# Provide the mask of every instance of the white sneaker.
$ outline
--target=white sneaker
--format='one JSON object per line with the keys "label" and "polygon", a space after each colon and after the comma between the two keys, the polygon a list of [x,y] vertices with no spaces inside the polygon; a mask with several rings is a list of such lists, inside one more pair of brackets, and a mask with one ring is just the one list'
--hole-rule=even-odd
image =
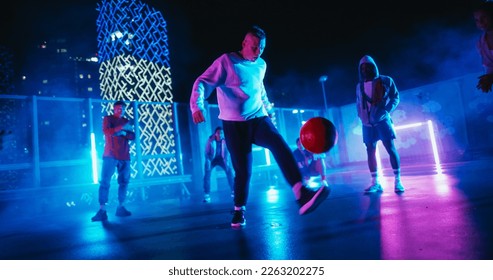
{"label": "white sneaker", "polygon": [[383,188],[382,187],[379,183],[374,183],[376,184],[373,184],[367,188],[365,189],[365,193],[370,193],[383,192]]}
{"label": "white sneaker", "polygon": [[402,185],[400,181],[396,181],[395,183],[394,192],[399,193],[401,193],[405,191],[405,189],[403,185]]}
{"label": "white sneaker", "polygon": [[206,203],[210,203],[211,201],[210,195],[209,194],[205,194],[204,197],[203,202]]}

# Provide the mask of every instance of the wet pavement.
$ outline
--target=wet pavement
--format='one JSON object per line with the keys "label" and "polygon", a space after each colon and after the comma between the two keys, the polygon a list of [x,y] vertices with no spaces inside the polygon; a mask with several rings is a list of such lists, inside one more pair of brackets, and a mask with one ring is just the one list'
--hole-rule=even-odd
{"label": "wet pavement", "polygon": [[[407,190],[402,194],[394,193],[392,176],[384,177],[384,193],[367,195],[362,193],[368,182],[368,172],[363,168],[340,168],[331,170],[329,177],[332,193],[316,211],[305,216],[298,216],[298,208],[291,190],[282,179],[270,182],[256,183],[252,186],[246,212],[247,226],[240,229],[231,229],[232,200],[226,189],[212,193],[212,202],[204,205],[201,193],[196,192],[187,198],[150,199],[146,201],[131,201],[126,206],[134,215],[124,218],[115,217],[115,203],[108,205],[108,223],[90,222],[97,209],[94,199],[90,204],[85,194],[79,195],[72,202],[62,198],[37,196],[20,201],[1,201],[0,259],[5,260],[492,260],[493,254],[493,160],[481,160],[444,164],[442,174],[437,174],[432,166],[411,166],[402,168],[402,181]],[[116,192],[116,187],[112,186],[110,192]]]}

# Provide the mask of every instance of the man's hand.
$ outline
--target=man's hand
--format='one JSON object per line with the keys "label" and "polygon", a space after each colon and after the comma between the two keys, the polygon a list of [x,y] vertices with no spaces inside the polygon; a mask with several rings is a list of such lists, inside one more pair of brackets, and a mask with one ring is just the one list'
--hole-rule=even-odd
{"label": "man's hand", "polygon": [[267,110],[268,116],[271,120],[275,127],[276,126],[277,128],[276,117],[275,110],[273,109],[274,107],[274,103],[270,103],[264,108]]}
{"label": "man's hand", "polygon": [[205,118],[203,112],[200,110],[192,114],[193,122],[196,124],[200,123],[205,122]]}
{"label": "man's hand", "polygon": [[487,93],[491,91],[492,90],[493,80],[493,74],[486,74],[479,77],[477,78],[479,79],[476,87],[482,91],[482,92]]}
{"label": "man's hand", "polygon": [[131,131],[133,131],[133,125],[129,123],[126,123],[122,128],[122,130]]}
{"label": "man's hand", "polygon": [[269,117],[274,125],[275,126],[277,127],[277,122],[276,115],[274,111],[273,111],[267,115],[269,116]]}
{"label": "man's hand", "polygon": [[126,136],[127,132],[125,130],[121,130],[113,134],[115,136]]}

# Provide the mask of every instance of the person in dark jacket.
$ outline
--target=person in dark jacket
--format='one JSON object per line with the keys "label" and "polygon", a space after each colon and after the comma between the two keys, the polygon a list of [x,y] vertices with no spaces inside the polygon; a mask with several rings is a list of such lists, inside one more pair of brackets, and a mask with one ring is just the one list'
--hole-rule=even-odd
{"label": "person in dark jacket", "polygon": [[125,102],[121,101],[116,101],[113,107],[113,115],[103,117],[103,130],[105,142],[103,157],[103,164],[101,174],[101,179],[99,189],[99,199],[100,209],[92,219],[92,221],[105,221],[108,219],[106,209],[106,204],[108,200],[111,177],[112,177],[116,170],[118,175],[117,179],[119,187],[118,190],[118,198],[119,204],[116,211],[116,216],[124,217],[132,215],[124,206],[127,194],[127,189],[130,177],[131,168],[130,163],[130,148],[129,141],[135,139],[135,134],[129,120],[124,117],[126,106]]}
{"label": "person in dark jacket", "polygon": [[230,189],[231,193],[231,197],[235,198],[234,197],[234,176],[229,157],[229,152],[227,148],[226,143],[224,136],[223,128],[219,126],[215,130],[214,134],[211,135],[207,140],[205,148],[205,155],[204,178],[204,198],[203,202],[208,203],[211,201],[210,192],[210,180],[212,171],[214,167],[219,166],[225,171]]}

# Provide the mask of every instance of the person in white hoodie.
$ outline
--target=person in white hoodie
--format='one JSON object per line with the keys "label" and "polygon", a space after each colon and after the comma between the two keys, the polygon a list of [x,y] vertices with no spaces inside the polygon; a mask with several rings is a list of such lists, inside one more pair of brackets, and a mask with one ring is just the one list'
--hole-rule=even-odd
{"label": "person in white hoodie", "polygon": [[303,215],[312,212],[327,198],[331,190],[329,186],[322,186],[314,190],[303,185],[302,176],[290,148],[273,123],[270,117],[273,113],[272,106],[267,96],[263,81],[266,71],[266,62],[260,57],[266,45],[266,36],[264,30],[257,26],[253,26],[247,31],[242,43],[242,47],[240,51],[225,53],[218,57],[194,82],[190,100],[190,107],[194,124],[205,122],[205,111],[204,102],[215,89],[219,110],[219,117],[222,121],[227,146],[230,153],[235,174],[234,187],[234,213],[231,223],[231,227],[241,227],[247,225],[244,215],[248,198],[249,188],[252,172],[252,148],[253,144],[269,149],[272,153],[288,183],[291,187],[299,206],[299,214]]}
{"label": "person in white hoodie", "polygon": [[399,103],[399,93],[395,83],[391,77],[379,74],[378,68],[373,58],[368,55],[364,55],[361,59],[358,66],[359,80],[356,87],[356,98],[357,112],[362,124],[362,129],[363,141],[366,145],[368,165],[371,177],[371,183],[369,187],[365,189],[365,193],[374,193],[383,191],[377,168],[376,151],[377,142],[381,141],[389,155],[390,162],[392,167],[395,178],[394,191],[401,194],[405,189],[401,182],[400,169],[400,158],[393,141],[396,137],[391,114]]}
{"label": "person in white hoodie", "polygon": [[234,176],[233,171],[230,164],[229,156],[229,152],[227,148],[222,127],[218,126],[213,133],[207,140],[205,148],[204,184],[203,186],[204,190],[204,198],[203,202],[207,203],[211,203],[210,190],[210,181],[212,170],[217,166],[221,167],[225,171],[228,182],[231,192],[231,196],[234,197]]}
{"label": "person in white hoodie", "polygon": [[493,83],[493,1],[484,1],[474,9],[473,14],[476,26],[482,33],[476,44],[477,51],[479,52],[484,70],[484,74],[478,78],[477,89],[478,89],[485,93],[491,92]]}

